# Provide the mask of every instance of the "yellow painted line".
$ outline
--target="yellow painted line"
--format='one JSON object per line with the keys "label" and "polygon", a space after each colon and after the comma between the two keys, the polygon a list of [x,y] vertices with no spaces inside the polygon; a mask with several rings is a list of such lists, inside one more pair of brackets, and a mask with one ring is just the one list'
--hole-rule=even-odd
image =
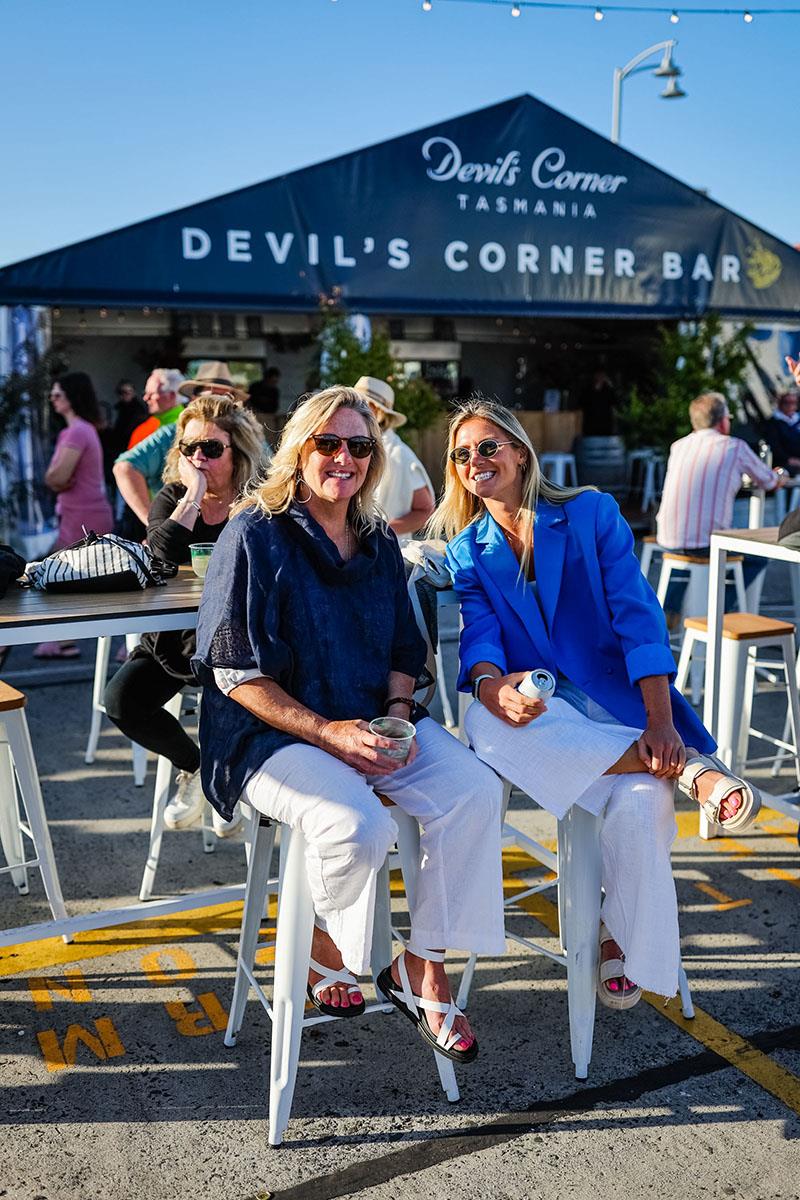
{"label": "yellow painted line", "polygon": [[716,911],[726,911],[750,905],[753,901],[750,899],[743,899],[735,900],[720,890],[705,882],[694,882],[693,886],[704,894],[718,902],[713,906]]}
{"label": "yellow painted line", "polygon": [[[237,932],[241,924],[242,900],[229,903],[145,920],[95,931],[76,934],[73,943],[65,944],[59,937],[7,947],[0,950],[0,977],[73,963],[138,949],[168,941],[182,940],[212,933]],[[270,914],[274,903],[271,898]]]}
{"label": "yellow painted line", "polygon": [[[696,1005],[694,1019],[686,1021],[681,1012],[679,997],[674,997],[666,1005],[663,998],[646,992],[643,998],[655,1012],[671,1021],[698,1042],[718,1055],[800,1116],[800,1079],[777,1063],[745,1039],[736,1034]],[[558,913],[555,905],[539,894],[519,901],[519,906],[534,916],[554,935],[558,935]],[[504,881],[504,891],[508,896],[525,889],[520,884]]]}

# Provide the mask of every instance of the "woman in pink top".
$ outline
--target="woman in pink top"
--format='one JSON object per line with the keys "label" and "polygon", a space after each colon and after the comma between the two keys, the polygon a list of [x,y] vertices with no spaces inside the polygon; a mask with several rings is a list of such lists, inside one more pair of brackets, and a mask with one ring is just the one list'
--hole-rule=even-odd
{"label": "woman in pink top", "polygon": [[[105,490],[102,448],[96,426],[101,414],[90,376],[82,372],[72,372],[61,377],[53,383],[50,398],[53,408],[66,422],[66,427],[58,435],[54,452],[45,475],[45,484],[58,495],[56,510],[59,520],[58,536],[54,550],[68,546],[82,538],[85,530],[101,534],[113,531],[113,513]],[[40,643],[34,654],[40,658],[76,657],[80,652],[74,643]]]}

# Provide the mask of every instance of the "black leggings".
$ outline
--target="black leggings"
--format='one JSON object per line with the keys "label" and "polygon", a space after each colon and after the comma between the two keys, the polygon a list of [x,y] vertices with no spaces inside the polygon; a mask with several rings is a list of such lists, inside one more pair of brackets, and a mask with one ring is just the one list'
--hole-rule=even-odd
{"label": "black leggings", "polygon": [[193,772],[201,766],[199,748],[185,731],[178,720],[163,709],[162,705],[179,692],[184,685],[181,680],[171,675],[152,657],[139,654],[125,662],[108,683],[103,698],[108,717],[127,737],[154,753],[167,757],[177,769]]}

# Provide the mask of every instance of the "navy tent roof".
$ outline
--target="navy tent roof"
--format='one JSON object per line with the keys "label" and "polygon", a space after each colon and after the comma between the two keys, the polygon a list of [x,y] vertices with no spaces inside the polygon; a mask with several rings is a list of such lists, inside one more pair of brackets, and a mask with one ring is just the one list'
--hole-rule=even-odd
{"label": "navy tent roof", "polygon": [[368,312],[655,317],[692,316],[711,309],[730,315],[794,319],[800,312],[800,253],[634,155],[531,96],[524,95],[389,141],[0,269],[0,303],[311,311],[330,298],[345,308]]}

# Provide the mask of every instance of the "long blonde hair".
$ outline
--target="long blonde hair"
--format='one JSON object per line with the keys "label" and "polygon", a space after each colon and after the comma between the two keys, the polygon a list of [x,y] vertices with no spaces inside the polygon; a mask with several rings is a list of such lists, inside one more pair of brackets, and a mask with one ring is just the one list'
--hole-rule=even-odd
{"label": "long blonde hair", "polygon": [[284,427],[279,444],[264,478],[249,488],[244,496],[232,509],[232,515],[247,508],[256,507],[269,516],[286,511],[297,497],[298,485],[303,482],[300,476],[300,458],[302,449],[311,436],[322,428],[340,408],[351,409],[363,417],[367,428],[366,432],[375,442],[363,484],[350,503],[349,519],[356,533],[370,532],[382,524],[374,495],[384,469],[386,457],[378,424],[364,396],[352,388],[334,386],[310,396],[300,402]]}
{"label": "long blonde hair", "polygon": [[476,395],[459,405],[449,422],[443,495],[426,528],[428,536],[449,541],[468,525],[481,517],[486,510],[483,500],[465,488],[459,477],[456,466],[449,457],[455,446],[458,431],[465,422],[479,418],[490,422],[526,451],[527,457],[522,466],[523,476],[522,498],[515,518],[520,526],[520,536],[524,547],[520,568],[526,575],[530,562],[536,506],[540,498],[552,504],[563,504],[585,491],[597,491],[594,487],[565,488],[554,485],[542,475],[531,439],[517,417],[505,407],[480,395]]}
{"label": "long blonde hair", "polygon": [[230,436],[233,461],[232,483],[236,497],[240,496],[253,479],[257,478],[266,464],[266,447],[261,426],[252,414],[238,401],[230,395],[218,395],[211,393],[201,393],[187,404],[177,421],[174,441],[166,459],[162,478],[165,483],[180,482],[179,464],[181,455],[180,444],[187,425],[192,419],[214,424]]}

